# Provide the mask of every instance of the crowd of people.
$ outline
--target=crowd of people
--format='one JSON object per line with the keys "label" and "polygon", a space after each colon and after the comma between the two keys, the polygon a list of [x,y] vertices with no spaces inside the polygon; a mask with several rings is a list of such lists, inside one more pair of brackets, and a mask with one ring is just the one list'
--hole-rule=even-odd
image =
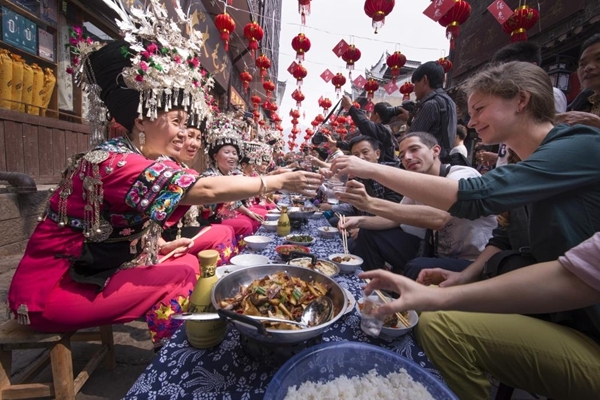
{"label": "crowd of people", "polygon": [[[504,384],[554,398],[594,399],[600,391],[600,208],[600,166],[593,160],[600,151],[600,34],[584,42],[577,72],[584,92],[570,105],[541,68],[540,48],[529,42],[515,43],[498,52],[490,64],[467,82],[468,116],[459,115],[454,100],[443,90],[444,70],[435,61],[422,64],[412,75],[417,103],[414,110],[379,102],[368,116],[345,95],[340,103],[358,130],[351,139],[328,136],[323,143],[284,155],[276,139],[248,135],[254,126],[241,113],[214,113],[206,90],[210,79],[199,70],[178,70],[177,54],[158,50],[157,44],[176,38],[192,60],[197,45],[170,32],[156,31],[154,41],[138,34],[152,19],[144,18],[131,26],[126,39],[83,49],[77,77],[87,88],[91,103],[102,105],[129,134],[106,141],[85,154],[74,155],[31,238],[10,286],[9,305],[17,320],[40,331],[67,331],[107,324],[121,323],[145,316],[155,345],[159,348],[181,324],[169,316],[185,311],[200,270],[195,254],[204,249],[217,249],[221,266],[244,247],[244,237],[256,233],[280,190],[306,194],[316,202],[335,226],[350,232],[350,251],[364,259],[362,278],[372,279],[365,291],[380,289],[396,292],[396,300],[379,308],[380,313],[413,309],[422,312],[415,337],[452,390],[462,399],[488,399],[491,375]],[[324,200],[323,178],[331,173],[350,177],[345,190],[336,194],[341,204],[331,205]],[[500,144],[498,153],[479,151],[464,144],[473,131],[483,144]],[[140,74],[151,53],[172,67]],[[191,169],[202,150],[209,163],[202,172]],[[405,133],[397,138],[389,124],[396,119],[406,125]],[[180,29],[159,14],[152,17],[168,29]],[[166,69],[175,76],[163,79]]]}

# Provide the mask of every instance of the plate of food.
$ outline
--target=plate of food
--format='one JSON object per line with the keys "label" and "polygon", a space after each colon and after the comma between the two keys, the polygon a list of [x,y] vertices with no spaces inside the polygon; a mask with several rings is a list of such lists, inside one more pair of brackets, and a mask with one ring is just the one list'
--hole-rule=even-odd
{"label": "plate of food", "polygon": [[336,263],[340,268],[340,273],[352,273],[356,271],[363,263],[363,259],[353,254],[336,253],[329,255],[328,259]]}
{"label": "plate of food", "polygon": [[[394,314],[386,315],[382,329],[379,336],[385,339],[397,338],[410,332],[417,324],[419,320],[419,316],[414,310]],[[362,316],[362,309],[364,298],[360,298],[356,303],[356,311]],[[377,297],[377,295],[373,293],[368,297]],[[393,299],[386,297],[391,302]],[[400,313],[400,316],[396,315]]]}
{"label": "plate of food", "polygon": [[315,242],[315,238],[309,235],[290,234],[292,235],[287,235],[285,239],[287,243],[304,246],[308,246],[314,243]]}
{"label": "plate of food", "polygon": [[287,261],[289,260],[291,251],[292,252],[297,252],[310,253],[310,249],[306,246],[290,244],[285,244],[287,245],[281,245],[276,247],[275,250],[278,254],[282,260]]}
{"label": "plate of food", "polygon": [[330,277],[338,276],[339,272],[339,267],[334,263],[326,260],[322,260],[314,259],[311,257],[292,258],[289,262],[290,265],[295,265],[307,268],[318,271]]}

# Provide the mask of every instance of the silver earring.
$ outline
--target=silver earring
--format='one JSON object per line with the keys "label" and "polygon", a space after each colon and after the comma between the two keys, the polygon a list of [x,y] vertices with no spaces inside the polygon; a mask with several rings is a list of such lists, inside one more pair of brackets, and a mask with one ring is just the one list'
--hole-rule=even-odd
{"label": "silver earring", "polygon": [[138,135],[139,142],[142,147],[145,143],[145,133],[141,131],[140,131]]}
{"label": "silver earring", "polygon": [[521,109],[520,111],[520,108],[517,108],[516,112],[517,114],[520,113]]}

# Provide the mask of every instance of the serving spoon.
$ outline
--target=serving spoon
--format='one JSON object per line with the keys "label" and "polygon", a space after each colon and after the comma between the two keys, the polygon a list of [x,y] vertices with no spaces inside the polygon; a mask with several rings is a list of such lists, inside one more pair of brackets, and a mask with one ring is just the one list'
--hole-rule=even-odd
{"label": "serving spoon", "polygon": [[[329,297],[323,296],[312,301],[303,311],[300,322],[296,321],[278,318],[248,315],[239,314],[229,310],[219,309],[220,313],[225,317],[235,319],[241,321],[246,318],[256,320],[282,323],[286,323],[299,326],[304,329],[321,324],[331,319],[333,312],[333,302]],[[219,313],[182,313],[172,315],[172,318],[177,320],[210,321],[220,319]]]}

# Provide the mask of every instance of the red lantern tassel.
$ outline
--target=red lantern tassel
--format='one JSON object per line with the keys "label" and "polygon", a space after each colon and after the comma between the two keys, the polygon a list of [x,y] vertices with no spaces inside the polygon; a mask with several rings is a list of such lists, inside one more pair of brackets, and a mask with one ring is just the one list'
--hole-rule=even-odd
{"label": "red lantern tassel", "polygon": [[220,33],[220,38],[225,44],[225,50],[228,51],[228,45],[230,38],[230,34],[228,31],[224,31]]}
{"label": "red lantern tassel", "polygon": [[527,41],[528,39],[526,31],[524,28],[519,28],[511,33],[511,43],[521,41]]}

